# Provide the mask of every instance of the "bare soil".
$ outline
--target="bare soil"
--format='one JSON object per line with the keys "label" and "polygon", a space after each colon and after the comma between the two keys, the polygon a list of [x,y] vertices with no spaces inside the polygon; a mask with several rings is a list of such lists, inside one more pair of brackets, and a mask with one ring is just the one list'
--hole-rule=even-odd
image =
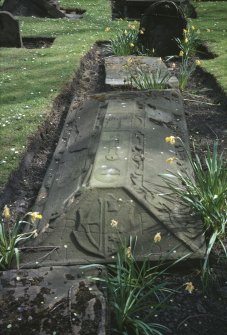
{"label": "bare soil", "polygon": [[[0,198],[0,209],[7,203],[18,216],[27,212],[34,202],[56,146],[63,124],[71,103],[78,105],[84,100],[89,93],[96,93],[111,89],[104,85],[103,47],[97,44],[91,50],[82,60],[80,68],[75,74],[75,78],[55,100],[51,111],[43,125],[32,139],[18,169],[12,175],[8,183],[2,191]],[[192,266],[188,270],[188,266],[173,273],[165,279],[172,283],[172,287],[177,288],[181,287],[169,300],[166,309],[159,311],[152,321],[163,324],[170,329],[164,334],[181,335],[227,335],[227,280],[226,261],[222,262],[218,249],[213,256],[213,280],[205,290],[200,278],[199,267]],[[209,74],[204,72],[201,68],[197,68],[190,81],[187,91],[183,93],[184,105],[191,146],[194,142],[197,152],[202,155],[207,151],[207,144],[212,146],[214,140],[219,140],[219,149],[227,153],[227,98],[223,91],[214,78]],[[189,281],[193,282],[195,289],[190,295],[182,285]],[[4,314],[12,313],[10,302],[4,306]],[[64,316],[59,313],[57,317],[64,324]],[[62,334],[62,328],[56,329],[57,333]],[[172,65],[169,61],[168,66]],[[10,334],[19,334],[10,332]]]}

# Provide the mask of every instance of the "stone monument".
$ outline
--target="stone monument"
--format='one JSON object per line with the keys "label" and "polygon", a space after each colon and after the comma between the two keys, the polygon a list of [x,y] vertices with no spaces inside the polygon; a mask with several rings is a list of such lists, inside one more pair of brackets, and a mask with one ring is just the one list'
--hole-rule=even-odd
{"label": "stone monument", "polygon": [[[109,262],[115,254],[120,242],[126,240],[131,236],[137,236],[138,240],[135,252],[137,260],[148,254],[151,260],[157,260],[161,257],[175,259],[190,254],[191,258],[203,258],[205,248],[202,225],[196,217],[192,216],[190,210],[179,203],[174,196],[168,198],[166,186],[160,174],[168,171],[190,171],[190,165],[183,147],[180,143],[174,146],[165,142],[165,137],[172,135],[180,136],[188,147],[188,138],[181,96],[178,90],[167,89],[139,92],[120,92],[90,96],[77,112],[72,107],[69,113],[53,158],[46,175],[36,202],[35,210],[44,214],[38,229],[39,236],[30,243],[31,249],[37,246],[32,252],[27,251],[22,256],[22,267],[33,266],[65,265]],[[154,243],[154,237],[157,232],[163,237],[159,243]],[[166,161],[173,155],[176,158],[170,166]],[[47,246],[53,250],[47,253]]]}
{"label": "stone monument", "polygon": [[145,49],[152,50],[155,56],[163,57],[167,56],[178,55],[180,50],[175,38],[183,39],[183,31],[187,26],[187,22],[184,14],[180,6],[175,3],[167,0],[165,1],[156,2],[148,8],[141,20],[140,25],[140,30],[144,30],[144,34],[139,34],[139,41]]}
{"label": "stone monument", "polygon": [[[154,4],[155,3],[160,3],[164,1],[162,0],[111,0],[112,14],[112,18],[115,19],[123,18],[140,20],[142,16],[143,16],[150,6]],[[190,0],[173,0],[174,3],[181,7],[181,8],[186,16],[192,18],[196,18],[197,16],[196,11],[193,5]]]}
{"label": "stone monument", "polygon": [[12,14],[6,11],[0,11],[0,47],[13,47],[20,48],[23,46],[20,32],[19,21],[14,18]]}
{"label": "stone monument", "polygon": [[21,16],[34,16],[38,17],[61,18],[67,17],[72,18],[79,18],[82,16],[74,14],[74,15],[69,14],[69,15],[60,9],[59,1],[57,0],[5,0],[2,9],[10,12],[14,15]]}

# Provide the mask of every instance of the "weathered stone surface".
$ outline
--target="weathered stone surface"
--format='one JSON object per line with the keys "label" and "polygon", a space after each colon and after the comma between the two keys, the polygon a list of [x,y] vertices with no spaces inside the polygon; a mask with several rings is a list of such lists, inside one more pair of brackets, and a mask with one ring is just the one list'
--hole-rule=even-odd
{"label": "weathered stone surface", "polygon": [[[121,56],[117,57],[115,56],[105,57],[105,71],[106,75],[105,84],[113,86],[123,86],[129,84],[128,80],[130,76],[130,73],[133,73],[133,68],[139,67],[145,69],[147,73],[151,73],[155,74],[159,69],[161,73],[161,77],[165,75],[170,73],[168,69],[160,57],[131,56]],[[167,85],[171,88],[178,88],[179,84],[178,80],[175,76],[171,76],[167,81]]]}
{"label": "weathered stone surface", "polygon": [[[8,312],[7,319],[4,319],[1,314],[1,326],[2,334],[8,332],[7,325],[14,320],[21,322],[26,328],[37,328],[32,333],[43,334],[52,334],[53,330],[58,330],[56,333],[78,335],[89,331],[88,325],[93,328],[89,330],[91,334],[102,335],[106,335],[107,312],[105,299],[102,292],[98,289],[94,281],[85,279],[81,269],[75,267],[45,267],[38,269],[22,270],[11,270],[1,273],[0,280],[0,303],[2,308],[7,307]],[[92,270],[86,270],[86,275],[97,277],[99,271],[94,269]],[[63,323],[61,331],[59,329],[59,322]],[[12,328],[15,326],[13,321]],[[67,320],[71,320],[67,324]]]}
{"label": "weathered stone surface", "polygon": [[[78,111],[71,109],[66,121],[61,137],[37,200],[35,210],[42,212],[43,219],[39,227],[39,237],[32,241],[32,245],[57,247],[50,255],[45,250],[39,249],[32,253],[25,253],[22,258],[23,263],[39,261],[49,264],[68,264],[110,261],[116,250],[120,240],[133,236],[138,236],[136,258],[149,254],[151,259],[156,260],[161,256],[172,258],[178,258],[191,252],[191,258],[201,258],[204,253],[204,241],[201,223],[185,208],[176,201],[175,197],[164,196],[167,190],[160,174],[165,173],[168,168],[171,172],[191,170],[183,147],[179,144],[173,146],[165,142],[165,137],[171,135],[180,136],[188,146],[188,138],[181,97],[179,91],[169,90],[144,92],[124,92],[91,96]],[[162,238],[161,243],[154,243],[153,239],[156,232],[161,232]],[[171,156],[177,156],[176,160],[169,166],[165,160]],[[117,230],[110,225],[112,219],[119,221]]]}
{"label": "weathered stone surface", "polygon": [[30,16],[43,17],[58,18],[62,18],[66,17],[74,19],[81,18],[81,15],[76,15],[76,13],[68,14],[60,9],[59,1],[57,0],[5,0],[2,9],[10,12],[14,15],[21,16]]}
{"label": "weathered stone surface", "polygon": [[139,34],[139,40],[145,49],[152,50],[154,51],[154,55],[162,57],[166,56],[175,55],[179,54],[179,48],[175,38],[183,39],[183,29],[186,29],[187,23],[186,19],[181,8],[177,4],[172,1],[164,0],[166,1],[158,1],[151,5],[147,10],[141,20],[140,25],[140,29],[144,29],[144,34]]}
{"label": "weathered stone surface", "polygon": [[0,47],[15,47],[19,48],[22,47],[22,42],[19,25],[19,21],[14,18],[11,13],[10,13],[6,11],[1,11],[0,14]]}

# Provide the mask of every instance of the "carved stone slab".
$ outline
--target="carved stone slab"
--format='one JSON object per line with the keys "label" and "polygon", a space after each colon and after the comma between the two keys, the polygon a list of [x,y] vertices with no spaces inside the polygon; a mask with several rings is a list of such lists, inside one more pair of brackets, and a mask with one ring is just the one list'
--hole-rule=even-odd
{"label": "carved stone slab", "polygon": [[[94,277],[98,275],[98,270],[87,270],[84,275],[81,269],[75,266],[71,267],[62,267],[45,267],[38,269],[9,270],[1,273],[0,282],[0,303],[3,312],[6,309],[8,313],[1,312],[1,330],[2,334],[14,334],[18,332],[18,328],[15,329],[15,320],[20,324],[20,328],[28,335],[28,328],[32,329],[32,333],[42,335],[53,334],[53,328],[57,334],[76,335],[88,332],[88,327],[92,327],[89,334],[101,335],[105,335],[106,331],[107,315],[106,302],[103,294],[92,280],[85,279],[84,277],[89,275]],[[11,332],[9,329],[9,324],[11,324]]]}
{"label": "carved stone slab", "polygon": [[[36,210],[43,214],[43,219],[39,227],[39,236],[32,242],[32,246],[40,246],[32,253],[26,252],[22,258],[25,267],[28,262],[50,264],[72,264],[111,261],[120,242],[128,239],[130,235],[138,238],[135,255],[138,259],[142,256],[150,254],[152,261],[161,257],[176,258],[189,254],[193,258],[203,257],[205,248],[201,224],[188,209],[179,204],[174,197],[164,196],[168,192],[160,175],[168,171],[191,171],[184,149],[180,143],[174,146],[165,142],[165,137],[172,135],[180,136],[188,147],[188,137],[180,92],[172,90],[116,93],[91,96],[78,111],[71,109],[65,124],[60,140],[36,202]],[[158,243],[154,243],[154,237],[157,232],[161,232],[162,240]],[[165,160],[174,155],[177,159],[170,165]],[[111,219],[119,222],[117,228],[111,227]],[[45,250],[45,246],[54,246],[51,254]]]}
{"label": "carved stone slab", "polygon": [[6,11],[0,11],[0,47],[14,47],[19,48],[23,46],[20,31],[19,25],[19,21],[14,18],[12,14]]}
{"label": "carved stone slab", "polygon": [[[106,75],[105,84],[113,86],[124,86],[129,84],[129,80],[130,74],[134,73],[133,69],[137,67],[144,68],[147,73],[151,73],[155,74],[159,69],[161,73],[161,77],[165,75],[170,73],[168,69],[160,57],[133,56],[120,56],[118,57],[114,56],[110,56],[105,58],[105,69]],[[171,88],[179,88],[179,84],[178,79],[174,76],[170,76],[166,84]]]}

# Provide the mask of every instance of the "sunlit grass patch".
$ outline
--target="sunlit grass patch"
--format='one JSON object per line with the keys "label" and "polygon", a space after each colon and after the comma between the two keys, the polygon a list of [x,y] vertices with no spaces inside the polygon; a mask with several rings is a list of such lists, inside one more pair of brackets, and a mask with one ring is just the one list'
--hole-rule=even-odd
{"label": "sunlit grass patch", "polygon": [[197,20],[193,20],[193,24],[199,29],[200,33],[201,39],[206,42],[211,52],[217,55],[218,57],[214,59],[204,60],[203,65],[204,69],[214,75],[219,83],[226,92],[227,90],[227,72],[226,61],[227,39],[227,2],[217,1],[219,2],[196,2],[196,5],[198,16]]}

